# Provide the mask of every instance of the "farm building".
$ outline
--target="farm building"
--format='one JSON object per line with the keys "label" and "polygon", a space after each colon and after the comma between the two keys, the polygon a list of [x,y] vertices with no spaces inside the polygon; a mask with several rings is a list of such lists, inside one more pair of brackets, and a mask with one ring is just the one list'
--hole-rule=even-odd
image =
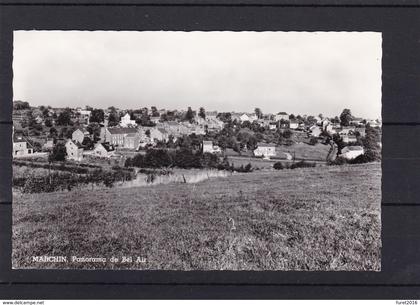
{"label": "farm building", "polygon": [[345,146],[347,147],[343,148],[340,156],[341,157],[348,159],[353,159],[359,156],[360,155],[364,154],[364,150],[363,147],[359,146]]}
{"label": "farm building", "polygon": [[213,142],[211,141],[203,141],[203,153],[221,153],[221,148],[217,145],[213,145]]}
{"label": "farm building", "polygon": [[258,157],[263,157],[268,158],[274,156],[276,156],[276,148],[275,144],[268,143],[259,143],[256,145],[258,145],[256,149],[254,151],[254,155]]}

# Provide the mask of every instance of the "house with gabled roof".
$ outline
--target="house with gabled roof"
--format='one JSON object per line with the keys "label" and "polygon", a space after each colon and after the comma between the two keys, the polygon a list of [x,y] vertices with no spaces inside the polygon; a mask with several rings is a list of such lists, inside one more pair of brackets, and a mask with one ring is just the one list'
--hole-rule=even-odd
{"label": "house with gabled roof", "polygon": [[254,156],[259,157],[269,158],[275,156],[276,156],[276,145],[273,143],[265,143],[259,142],[258,144],[257,142],[257,147],[254,151]]}
{"label": "house with gabled roof", "polygon": [[364,151],[363,147],[359,146],[346,146],[341,150],[341,154],[339,156],[349,160],[357,157],[364,154]]}
{"label": "house with gabled roof", "polygon": [[70,139],[68,139],[65,145],[66,149],[66,159],[71,160],[78,161],[82,161],[83,159],[83,154],[84,150],[81,144]]}
{"label": "house with gabled roof", "polygon": [[206,153],[220,153],[222,152],[221,148],[217,145],[214,145],[212,141],[203,141],[203,154]]}
{"label": "house with gabled roof", "polygon": [[138,133],[138,129],[137,128],[129,127],[124,128],[118,127],[104,127],[101,131],[101,141],[104,142],[108,142],[112,145],[122,147],[124,147],[125,140],[124,139],[129,135],[134,135]]}
{"label": "house with gabled roof", "polygon": [[285,112],[279,112],[275,115],[275,119],[274,117],[275,121],[285,120],[284,121],[290,120],[289,119],[289,115]]}

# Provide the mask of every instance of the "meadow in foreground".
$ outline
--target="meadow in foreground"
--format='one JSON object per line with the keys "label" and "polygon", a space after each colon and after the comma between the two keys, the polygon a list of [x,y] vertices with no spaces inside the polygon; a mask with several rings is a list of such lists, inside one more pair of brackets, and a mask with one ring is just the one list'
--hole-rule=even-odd
{"label": "meadow in foreground", "polygon": [[[155,269],[176,270],[355,270],[380,271],[381,227],[380,213],[381,183],[381,170],[379,162],[371,164],[336,166],[274,171],[258,171],[251,173],[233,175],[225,178],[214,178],[195,184],[172,184],[141,187],[31,194],[14,193],[13,212],[13,268]],[[140,264],[88,263],[35,263],[31,261],[31,256],[52,255],[102,257],[141,256],[145,260]]]}

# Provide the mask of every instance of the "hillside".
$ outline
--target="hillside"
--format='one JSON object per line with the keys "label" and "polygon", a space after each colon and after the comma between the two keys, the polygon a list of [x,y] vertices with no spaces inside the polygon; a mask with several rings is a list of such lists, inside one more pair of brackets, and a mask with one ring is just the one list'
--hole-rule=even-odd
{"label": "hillside", "polygon": [[[223,178],[215,178],[195,184],[173,184],[123,189],[88,190],[54,193],[14,195],[13,212],[13,268],[105,268],[199,270],[266,270],[380,270],[380,213],[381,173],[380,164],[371,164],[323,167],[239,174]],[[139,256],[145,259],[142,263],[115,264],[110,262],[104,263],[32,263],[30,257],[42,255],[69,255],[102,257],[121,256]]]}

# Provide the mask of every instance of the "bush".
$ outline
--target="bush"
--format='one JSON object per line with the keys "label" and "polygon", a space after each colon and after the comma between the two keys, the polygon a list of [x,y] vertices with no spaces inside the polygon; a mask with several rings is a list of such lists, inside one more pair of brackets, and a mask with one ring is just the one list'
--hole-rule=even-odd
{"label": "bush", "polygon": [[307,168],[314,167],[317,165],[314,163],[312,163],[304,161],[300,161],[296,163],[293,163],[290,167],[291,169],[300,168]]}
{"label": "bush", "polygon": [[284,167],[282,163],[281,162],[277,162],[273,164],[273,168],[277,170],[281,170],[285,168]]}
{"label": "bush", "polygon": [[343,165],[348,163],[347,159],[346,159],[342,157],[337,157],[334,161],[330,161],[329,160],[328,165]]}
{"label": "bush", "polygon": [[364,154],[360,155],[357,157],[349,161],[350,164],[356,164],[367,163],[371,162],[378,161],[381,159],[379,152],[378,152],[374,150],[366,150]]}
{"label": "bush", "polygon": [[318,144],[318,140],[316,138],[312,137],[309,142],[310,145],[314,145]]}

